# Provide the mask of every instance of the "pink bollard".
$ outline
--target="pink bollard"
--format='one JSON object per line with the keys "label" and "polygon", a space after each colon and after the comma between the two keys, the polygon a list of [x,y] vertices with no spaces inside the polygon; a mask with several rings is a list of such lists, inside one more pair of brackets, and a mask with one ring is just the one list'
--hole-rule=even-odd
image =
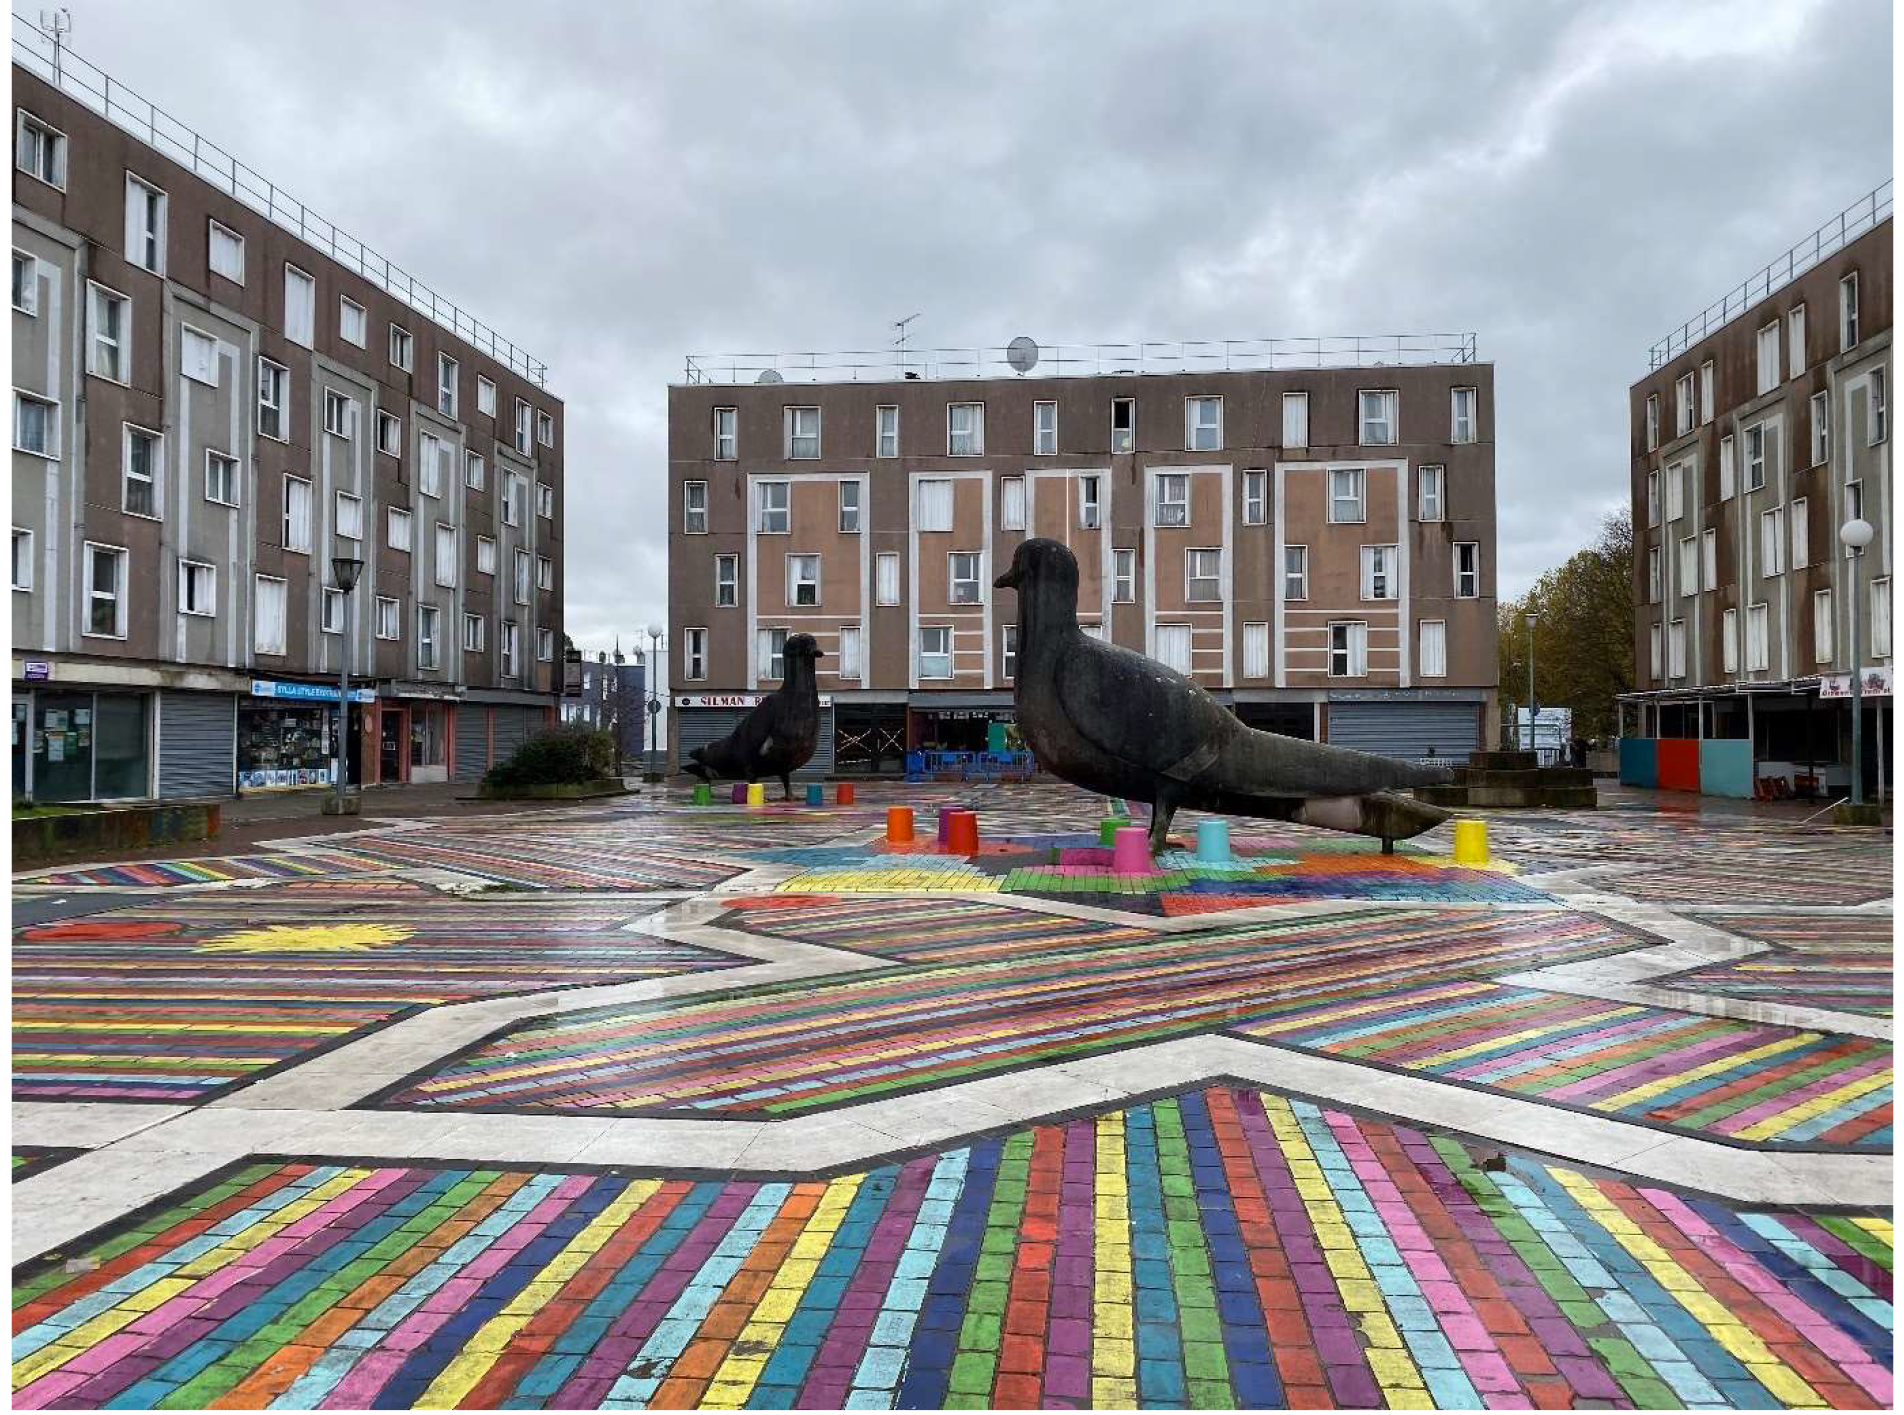
{"label": "pink bollard", "polygon": [[1146,828],[1133,826],[1116,829],[1113,847],[1113,872],[1119,874],[1151,874],[1157,872],[1150,854]]}
{"label": "pink bollard", "polygon": [[950,818],[959,809],[955,806],[947,805],[942,805],[938,808],[937,839],[938,843],[942,845],[948,843],[948,834]]}
{"label": "pink bollard", "polygon": [[733,804],[746,804],[746,782],[737,782],[732,785],[731,800]]}

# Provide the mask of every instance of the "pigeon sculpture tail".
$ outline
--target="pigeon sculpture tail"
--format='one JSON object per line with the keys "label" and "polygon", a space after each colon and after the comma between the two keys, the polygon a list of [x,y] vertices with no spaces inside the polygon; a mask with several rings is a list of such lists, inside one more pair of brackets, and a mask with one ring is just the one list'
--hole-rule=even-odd
{"label": "pigeon sculpture tail", "polygon": [[790,775],[811,760],[818,742],[820,721],[815,662],[824,655],[811,635],[800,633],[789,636],[784,645],[783,685],[758,703],[727,737],[694,749],[684,770],[702,780],[737,779],[752,783],[764,777],[778,777],[788,800],[792,799]]}
{"label": "pigeon sculpture tail", "polygon": [[1146,657],[1084,635],[1077,622],[1078,565],[1073,553],[1058,541],[1036,537],[1018,545],[1011,568],[994,583],[1019,594],[1015,700],[1017,724],[1042,768],[1089,791],[1152,802],[1150,844],[1161,851],[1175,811],[1182,807],[1307,824],[1380,838],[1386,848],[1448,820],[1450,813],[1403,794],[1407,789],[1451,780],[1449,770],[1252,729],[1188,678]]}

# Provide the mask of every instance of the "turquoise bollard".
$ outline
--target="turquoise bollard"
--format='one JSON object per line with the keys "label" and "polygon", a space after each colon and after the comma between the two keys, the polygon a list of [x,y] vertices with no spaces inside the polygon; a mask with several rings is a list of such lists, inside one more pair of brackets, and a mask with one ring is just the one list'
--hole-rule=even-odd
{"label": "turquoise bollard", "polygon": [[1214,864],[1226,864],[1232,861],[1228,820],[1210,819],[1199,822],[1197,840],[1197,859],[1202,862]]}
{"label": "turquoise bollard", "polygon": [[824,796],[823,787],[817,783],[811,783],[806,787],[805,804],[810,807],[817,807],[824,805]]}

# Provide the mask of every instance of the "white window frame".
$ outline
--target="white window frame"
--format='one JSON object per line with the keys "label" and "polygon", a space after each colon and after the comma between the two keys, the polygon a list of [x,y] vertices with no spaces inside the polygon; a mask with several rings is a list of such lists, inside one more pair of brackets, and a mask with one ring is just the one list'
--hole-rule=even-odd
{"label": "white window frame", "polygon": [[1656,450],[1659,445],[1659,395],[1652,394],[1647,397],[1644,407],[1645,447],[1648,452]]}
{"label": "white window frame", "polygon": [[[126,258],[130,264],[162,277],[166,272],[169,205],[169,198],[165,190],[128,170],[125,174],[126,211],[125,216]],[[143,195],[145,207],[151,218],[151,224],[141,228],[137,235],[138,246],[151,246],[152,261],[147,262],[144,250],[134,250],[134,189]]]}
{"label": "white window frame", "polygon": [[[1110,400],[1110,451],[1114,454],[1126,454],[1134,452],[1137,426],[1137,401],[1135,397],[1118,397]],[[1128,425],[1120,429],[1118,424],[1120,411],[1128,413]]]}
{"label": "white window frame", "polygon": [[457,531],[454,525],[440,521],[435,523],[432,564],[433,581],[439,587],[452,588],[456,585],[460,561],[460,550]]}
{"label": "white window frame", "polygon": [[320,598],[320,634],[341,634],[345,631],[347,614],[346,596],[341,590],[328,586],[322,586]]}
{"label": "white window frame", "polygon": [[492,576],[496,573],[498,544],[494,537],[478,534],[476,541],[476,559],[475,572]]}
{"label": "white window frame", "polygon": [[454,419],[459,417],[460,391],[460,362],[446,353],[438,351],[437,360],[437,382],[436,405],[439,414]]}
{"label": "white window frame", "polygon": [[[1327,520],[1329,524],[1362,524],[1366,522],[1366,469],[1361,467],[1328,469],[1328,497]],[[1342,506],[1353,506],[1353,515],[1338,514]]]}
{"label": "white window frame", "polygon": [[1810,451],[1811,465],[1816,466],[1829,462],[1829,393],[1817,392],[1809,400],[1810,426]]}
{"label": "white window frame", "polygon": [[1795,569],[1807,567],[1809,563],[1809,511],[1807,498],[1800,497],[1792,500],[1789,504],[1787,519],[1790,539],[1789,567]]}
{"label": "white window frame", "polygon": [[486,620],[480,615],[465,611],[463,615],[462,647],[464,653],[481,653],[486,651]]}
{"label": "white window frame", "polygon": [[314,275],[287,261],[283,264],[284,336],[291,342],[307,349],[314,348],[317,281]]}
{"label": "white window frame", "polygon": [[[308,555],[312,553],[312,536],[311,514],[314,489],[312,480],[287,473],[283,479],[283,489],[281,527],[281,547],[288,552]],[[304,488],[302,517],[294,522],[292,514],[292,488],[295,484]]]}
{"label": "white window frame", "polygon": [[1699,419],[1701,425],[1711,424],[1716,414],[1715,405],[1715,382],[1716,374],[1715,361],[1708,359],[1700,365],[1700,396]]}
{"label": "white window frame", "polygon": [[1445,520],[1445,466],[1438,464],[1424,464],[1417,467],[1417,521],[1425,523],[1438,523]]}
{"label": "white window frame", "polygon": [[1113,603],[1134,603],[1136,598],[1136,567],[1137,551],[1133,548],[1113,548]]}
{"label": "white window frame", "polygon": [[1027,482],[1024,476],[1005,476],[1000,481],[1000,528],[1006,530],[1024,531],[1027,527]]}
{"label": "white window frame", "polygon": [[879,607],[893,607],[901,604],[900,554],[896,552],[878,552],[875,557],[875,604]]}
{"label": "white window frame", "polygon": [[1867,403],[1868,425],[1868,446],[1881,445],[1888,437],[1888,394],[1886,369],[1880,365],[1871,369],[1868,375],[1868,396]]}
{"label": "white window frame", "polygon": [[514,402],[514,418],[513,445],[519,454],[526,457],[532,455],[533,451],[531,416],[531,408],[525,399],[517,398]]}
{"label": "white window frame", "polygon": [[389,548],[413,554],[413,517],[411,512],[404,507],[388,506],[386,517],[386,543]]}
{"label": "white window frame", "polygon": [[220,387],[219,339],[213,334],[188,324],[181,323],[179,337],[179,372],[186,378],[214,388]]}
{"label": "white window frame", "polygon": [[[217,572],[214,563],[181,557],[178,561],[177,590],[177,605],[179,614],[195,617],[215,617],[217,596],[216,590]],[[201,571],[205,581],[207,602],[201,607],[191,608],[188,603],[193,597],[190,587]]]}
{"label": "white window frame", "polygon": [[504,525],[520,528],[524,508],[522,504],[526,485],[524,477],[519,473],[510,472],[504,476],[502,513]]}
{"label": "white window frame", "polygon": [[1717,589],[1716,528],[1707,528],[1702,531],[1700,537],[1700,547],[1701,573],[1700,585],[1703,591],[1709,592]]}
{"label": "white window frame", "polygon": [[483,490],[486,480],[486,473],[484,459],[479,453],[465,450],[465,484],[467,489]]}
{"label": "white window frame", "polygon": [[1647,551],[1647,562],[1648,603],[1659,603],[1663,595],[1662,552],[1660,546],[1652,546]]}
{"label": "white window frame", "polygon": [[685,627],[684,632],[686,640],[685,669],[684,677],[688,681],[704,681],[707,676],[707,642],[708,630],[703,627]]}
{"label": "white window frame", "polygon": [[[946,409],[946,456],[984,456],[985,406],[982,401],[947,402]],[[966,414],[970,424],[963,428],[956,427],[960,413]]]}
{"label": "white window frame", "polygon": [[1685,494],[1688,465],[1684,463],[1676,463],[1664,469],[1666,509],[1664,518],[1669,525],[1683,518],[1685,514]]}
{"label": "white window frame", "polygon": [[1443,678],[1447,677],[1446,621],[1439,619],[1418,620],[1417,674],[1424,678]]}
{"label": "white window frame", "polygon": [[365,307],[347,296],[339,294],[339,337],[345,342],[360,348],[367,348],[368,334],[368,311]]}
{"label": "white window frame", "polygon": [[[24,454],[55,461],[59,459],[62,440],[60,422],[61,404],[25,389],[14,388],[13,449]],[[21,440],[22,426],[21,409],[26,404],[38,405],[46,410],[43,422],[48,441],[45,447],[28,447]]]}
{"label": "white window frame", "polygon": [[956,520],[956,493],[954,480],[947,478],[928,478],[915,482],[918,508],[915,530],[922,533],[951,533]]}
{"label": "white window frame", "polygon": [[762,628],[758,631],[757,646],[763,677],[776,681],[784,681],[785,657],[785,646],[791,632],[785,627]]}
{"label": "white window frame", "polygon": [[38,258],[32,254],[15,247],[13,251],[13,288],[12,307],[14,311],[32,317],[38,317]]}
{"label": "white window frame", "polygon": [[1209,395],[1191,395],[1184,399],[1184,447],[1186,451],[1205,452],[1222,450],[1223,445],[1223,400],[1221,396]]}
{"label": "white window frame", "polygon": [[790,608],[821,608],[822,584],[822,557],[816,552],[798,552],[785,554],[785,603]]}
{"label": "white window frame", "polygon": [[1656,469],[1648,472],[1646,479],[1646,518],[1648,527],[1656,527],[1660,524],[1661,506],[1660,492],[1661,472]]}
{"label": "white window frame", "polygon": [[[1329,622],[1328,676],[1332,678],[1361,678],[1367,676],[1367,622],[1354,620],[1334,620]],[[1342,647],[1337,646],[1338,631],[1342,632]],[[1342,666],[1338,672],[1338,661]]]}
{"label": "white window frame", "polygon": [[531,602],[532,568],[531,552],[517,547],[512,553],[512,601],[518,605],[527,605]]}
{"label": "white window frame", "polygon": [[1830,665],[1834,660],[1832,591],[1828,588],[1813,591],[1813,630],[1815,662]]}
{"label": "white window frame", "polygon": [[1790,309],[1786,315],[1786,378],[1795,378],[1808,367],[1806,351],[1806,305],[1801,302]]}
{"label": "white window frame", "polygon": [[1889,659],[1892,655],[1891,578],[1887,575],[1874,578],[1869,585],[1869,603],[1871,611],[1871,652],[1874,659]]}
{"label": "white window frame", "polygon": [[1738,672],[1739,654],[1739,611],[1735,608],[1727,608],[1722,611],[1721,623],[1722,672],[1730,674]]}
{"label": "white window frame", "polygon": [[392,321],[388,329],[388,363],[406,372],[413,372],[414,352],[414,339],[408,329]]}
{"label": "white window frame", "polygon": [[1755,367],[1756,371],[1756,393],[1762,395],[1775,389],[1781,381],[1779,365],[1780,350],[1779,346],[1780,322],[1775,319],[1757,330]]}
{"label": "white window frame", "polygon": [[1675,380],[1675,436],[1682,436],[1692,431],[1695,424],[1694,387],[1694,373],[1688,371]]}
{"label": "white window frame", "polygon": [[[1222,589],[1223,569],[1221,548],[1195,547],[1185,549],[1185,603],[1222,603],[1224,598]],[[1209,585],[1209,593],[1198,594],[1195,587],[1200,584]]]}
{"label": "white window frame", "polygon": [[537,591],[552,591],[555,587],[554,560],[549,556],[536,555],[535,560],[536,571],[535,576]]}
{"label": "white window frame", "polygon": [[1687,675],[1687,645],[1686,622],[1682,617],[1669,621],[1667,638],[1668,650],[1668,679],[1684,679]]}
{"label": "white window frame", "polygon": [[1283,393],[1281,402],[1282,424],[1282,445],[1286,447],[1306,448],[1309,444],[1309,394],[1305,391]]}
{"label": "white window frame", "polygon": [[1283,587],[1283,598],[1285,602],[1305,602],[1308,598],[1308,546],[1304,544],[1289,544],[1284,546],[1283,563],[1281,568]]}
{"label": "white window frame", "polygon": [[693,535],[709,535],[709,484],[706,480],[692,479],[683,482],[683,533]]}
{"label": "white window frame", "polygon": [[437,670],[440,666],[441,607],[433,604],[419,604],[417,619],[417,661],[419,670]]}
{"label": "white window frame", "polygon": [[[1452,562],[1454,569],[1455,599],[1472,599],[1481,597],[1480,546],[1478,542],[1454,542]],[[1465,551],[1472,564],[1464,570],[1462,564]],[[1468,588],[1463,589],[1464,581],[1468,583]]]}
{"label": "white window frame", "polygon": [[[208,216],[208,271],[241,286],[245,285],[246,242],[243,234]],[[235,250],[235,260],[220,261],[221,240],[228,254]]]}
{"label": "white window frame", "polygon": [[[947,601],[953,605],[977,605],[983,603],[983,554],[978,551],[950,551],[947,556],[948,573],[947,586]],[[961,593],[961,586],[969,586],[969,590]],[[969,573],[961,572],[969,569]]]}
{"label": "white window frame", "polygon": [[537,409],[536,414],[535,430],[537,443],[542,446],[553,448],[555,444],[555,427],[553,414],[544,409]]}
{"label": "white window frame", "polygon": [[[123,514],[147,520],[163,520],[163,474],[165,466],[165,436],[161,431],[125,422],[122,426],[122,441],[121,510]],[[151,442],[150,475],[140,476],[133,472],[132,448],[135,436],[147,438]],[[129,504],[129,491],[133,482],[143,482],[147,486],[152,508],[149,512],[134,511]]]}
{"label": "white window frame", "polygon": [[1014,622],[1001,625],[1000,650],[1000,676],[1007,682],[1015,682],[1018,656],[1018,639],[1017,626]]}
{"label": "white window frame", "polygon": [[755,480],[756,498],[756,534],[786,535],[791,533],[791,482],[784,480],[763,480]]}
{"label": "white window frame", "polygon": [[[260,436],[282,442],[289,441],[289,368],[261,356],[258,360],[258,428]],[[266,426],[268,420],[276,423],[278,432],[269,431]]]}
{"label": "white window frame", "polygon": [[1853,271],[1842,277],[1839,283],[1840,323],[1840,348],[1843,353],[1854,348],[1861,340],[1858,272]]}
{"label": "white window frame", "polygon": [[[281,577],[254,573],[252,601],[253,611],[253,656],[283,657],[287,652],[290,605],[288,581]],[[283,607],[277,627],[279,635],[273,640],[259,642],[266,622],[258,608],[264,596],[262,592],[265,585],[275,585]]]}
{"label": "white window frame", "polygon": [[1784,507],[1774,507],[1760,512],[1760,574],[1768,578],[1782,574],[1784,570],[1785,532]]}
{"label": "white window frame", "polygon": [[334,533],[341,538],[356,541],[363,540],[363,498],[354,494],[340,490],[334,493]]}
{"label": "white window frame", "polygon": [[1697,536],[1686,536],[1678,540],[1678,591],[1681,596],[1691,595],[1697,592],[1699,584],[1699,549]]}
{"label": "white window frame", "polygon": [[[54,189],[64,192],[66,188],[68,139],[66,134],[24,108],[16,108],[16,169]],[[33,136],[34,161],[28,165],[28,137]]]}
{"label": "white window frame", "polygon": [[1247,525],[1266,525],[1268,521],[1268,473],[1261,470],[1245,470],[1242,480],[1242,524]]}
{"label": "white window frame", "polygon": [[1242,626],[1242,676],[1247,679],[1267,679],[1271,672],[1269,626],[1268,621],[1247,621]]}
{"label": "white window frame", "polygon": [[838,529],[841,534],[860,534],[863,522],[862,483],[852,478],[842,478],[838,484]]}
{"label": "white window frame", "polygon": [[1102,478],[1100,474],[1086,473],[1078,476],[1078,524],[1081,529],[1094,530],[1102,528]]}
{"label": "white window frame", "polygon": [[[87,370],[90,375],[129,387],[131,357],[133,308],[130,296],[90,279],[88,283],[87,334]],[[103,311],[109,306],[118,306],[123,313],[116,338],[108,338],[104,333]],[[103,363],[100,356],[102,347],[111,350],[110,367]]]}
{"label": "white window frame", "polygon": [[552,662],[554,658],[554,631],[547,627],[538,627],[536,631],[536,657],[539,662]]}
{"label": "white window frame", "polygon": [[322,390],[323,427],[326,434],[348,439],[350,435],[352,399],[336,389],[326,388]]}
{"label": "white window frame", "polygon": [[382,641],[401,641],[401,606],[398,598],[387,596],[376,596],[374,603],[373,632],[376,639]]}
{"label": "white window frame", "polygon": [[1154,525],[1160,528],[1183,529],[1191,525],[1190,478],[1187,473],[1161,472],[1156,475],[1156,503],[1154,511]]}
{"label": "white window frame", "polygon": [[1450,413],[1450,442],[1457,445],[1472,444],[1478,440],[1478,387],[1456,387],[1451,390]]}
{"label": "white window frame", "polygon": [[1034,400],[1033,407],[1034,420],[1033,425],[1032,454],[1036,456],[1056,455],[1058,451],[1058,422],[1059,410],[1057,400]]}
{"label": "white window frame", "polygon": [[13,526],[12,531],[11,588],[16,591],[31,592],[34,584],[34,532],[28,528]]}
{"label": "white window frame", "polygon": [[1753,424],[1745,429],[1744,460],[1744,490],[1749,491],[1762,490],[1765,485],[1767,454],[1767,441],[1764,422]]}
{"label": "white window frame", "polygon": [[[381,408],[376,415],[376,448],[378,452],[392,456],[400,456],[402,449],[402,420]],[[421,464],[432,459],[420,458]],[[419,472],[424,469],[420,464]]]}
{"label": "white window frame", "polygon": [[1663,625],[1657,622],[1648,625],[1649,665],[1649,678],[1655,682],[1664,680]]}
{"label": "white window frame", "polygon": [[[917,675],[921,680],[932,681],[950,680],[954,673],[952,629],[948,626],[920,626],[915,646],[917,658]],[[928,636],[939,636],[938,641],[944,644],[943,650],[928,651],[926,647]],[[942,660],[944,665],[943,673],[927,671],[929,662],[935,664]]]}
{"label": "white window frame", "polygon": [[1191,624],[1160,622],[1154,628],[1154,660],[1170,670],[1188,676],[1193,672],[1194,654],[1194,632]]}
{"label": "white window frame", "polygon": [[[1399,391],[1391,389],[1357,389],[1358,415],[1358,446],[1383,446],[1396,445],[1399,441]],[[1371,413],[1370,399],[1379,400]]]}
{"label": "white window frame", "polygon": [[497,410],[497,384],[487,376],[479,374],[477,378],[477,413],[494,418]]}
{"label": "white window frame", "polygon": [[878,404],[875,409],[875,444],[874,457],[881,459],[893,459],[899,456],[900,409],[897,404]]}
{"label": "white window frame", "polygon": [[1399,547],[1394,544],[1369,544],[1361,546],[1360,597],[1363,602],[1393,601],[1399,599]]}
{"label": "white window frame", "polygon": [[1732,499],[1737,490],[1737,446],[1735,438],[1729,434],[1721,437],[1719,449],[1719,465],[1720,501]]}
{"label": "white window frame", "polygon": [[715,587],[714,604],[716,608],[739,608],[739,555],[731,553],[715,554]]}
{"label": "white window frame", "polygon": [[[786,405],[783,411],[784,455],[787,460],[816,460],[821,456],[822,442],[822,415],[819,405]],[[801,431],[805,414],[811,414],[811,431]],[[812,450],[803,450],[809,442]]]}
{"label": "white window frame", "polygon": [[1748,672],[1761,672],[1770,670],[1769,606],[1765,601],[1748,606],[1746,629],[1747,650],[1746,659]]}

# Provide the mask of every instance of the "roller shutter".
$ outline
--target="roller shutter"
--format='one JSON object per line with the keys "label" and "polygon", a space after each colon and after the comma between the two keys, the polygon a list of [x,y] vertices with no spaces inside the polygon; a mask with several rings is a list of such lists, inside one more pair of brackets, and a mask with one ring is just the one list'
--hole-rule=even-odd
{"label": "roller shutter", "polygon": [[159,696],[159,797],[171,799],[235,795],[235,698],[229,694],[164,691]]}
{"label": "roller shutter", "polygon": [[[676,708],[678,719],[678,770],[688,759],[688,754],[695,748],[722,738],[734,730],[751,709],[743,708]],[[834,773],[835,738],[834,708],[824,705],[820,710],[820,731],[814,755],[805,767],[793,774],[796,780],[820,780]]]}
{"label": "roller shutter", "polygon": [[455,721],[455,757],[454,780],[461,782],[478,782],[490,767],[488,742],[490,709],[484,705],[464,703],[457,707]]}
{"label": "roller shutter", "polygon": [[1327,707],[1327,736],[1330,744],[1415,761],[1429,756],[1465,762],[1479,744],[1481,704],[1458,702],[1402,702],[1330,702]]}
{"label": "roller shutter", "polygon": [[496,762],[506,761],[524,743],[547,729],[547,712],[542,708],[499,705],[491,709],[494,715],[494,752]]}

